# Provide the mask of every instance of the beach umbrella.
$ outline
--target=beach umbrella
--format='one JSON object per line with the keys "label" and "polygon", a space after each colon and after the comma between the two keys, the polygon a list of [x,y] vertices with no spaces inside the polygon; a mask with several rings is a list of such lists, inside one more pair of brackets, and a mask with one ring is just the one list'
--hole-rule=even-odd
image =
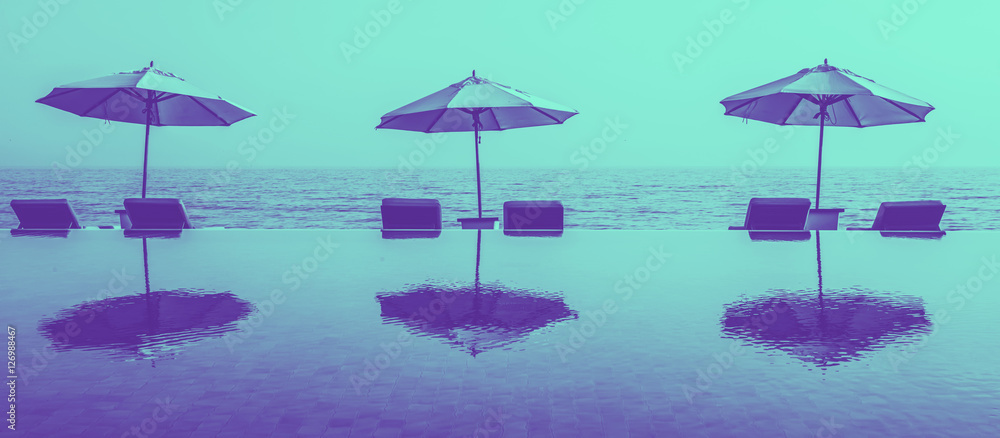
{"label": "beach umbrella", "polygon": [[405,326],[420,335],[439,339],[452,346],[470,353],[473,357],[486,350],[506,347],[521,340],[534,331],[559,322],[577,318],[577,313],[569,308],[557,294],[529,289],[512,288],[499,283],[482,284],[479,275],[482,230],[478,230],[475,278],[471,283],[460,282],[442,283],[429,282],[413,286],[405,290],[380,294],[376,297],[381,307],[381,315],[384,321]]}
{"label": "beach umbrella", "polygon": [[824,126],[864,127],[925,121],[926,115],[935,108],[927,103],[878,84],[871,80],[847,70],[830,66],[825,59],[824,64],[811,68],[805,68],[795,74],[726,98],[719,102],[725,106],[725,115],[729,115],[781,125],[819,125],[819,146],[817,170],[815,209],[819,208]]}
{"label": "beach umbrella", "polygon": [[146,125],[143,167],[142,198],[146,198],[146,187],[150,126],[228,126],[255,114],[218,96],[202,91],[171,73],[155,69],[150,61],[150,66],[139,70],[119,73],[56,87],[47,95],[36,101],[80,116]]}
{"label": "beach umbrella", "polygon": [[148,255],[146,238],[143,238],[143,250],[145,293],[115,297],[80,304],[60,311],[55,315],[40,322],[40,332],[52,341],[53,348],[58,351],[77,350],[98,350],[111,352],[111,356],[129,359],[153,359],[165,357],[181,346],[237,330],[236,322],[248,316],[253,310],[253,305],[229,292],[214,292],[192,289],[156,290],[150,286]]}
{"label": "beach umbrella", "polygon": [[558,124],[579,113],[572,109],[513,88],[477,76],[473,70],[472,76],[418,100],[385,114],[376,129],[395,129],[428,133],[473,131],[476,159],[478,205],[479,218],[482,218],[482,194],[479,155],[480,131],[497,131],[516,128]]}

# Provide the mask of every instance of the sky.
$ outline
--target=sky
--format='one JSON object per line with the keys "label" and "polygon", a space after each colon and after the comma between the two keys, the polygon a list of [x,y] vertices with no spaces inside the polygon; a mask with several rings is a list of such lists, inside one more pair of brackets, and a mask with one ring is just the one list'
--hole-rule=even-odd
{"label": "sky", "polygon": [[[546,168],[716,166],[816,166],[818,127],[785,128],[723,115],[720,99],[824,63],[847,69],[935,106],[925,123],[863,128],[827,128],[824,139],[824,166],[996,166],[1000,161],[994,130],[1000,62],[993,48],[1000,34],[993,21],[1000,10],[999,2],[918,0],[817,2],[741,0],[681,1],[513,0],[498,2],[384,0],[283,2],[255,0],[143,1],[0,0],[0,67],[0,167],[140,167],[144,126],[80,117],[34,102],[59,85],[144,67],[150,63],[259,114],[228,127],[152,127],[150,139],[150,167],[224,168],[235,161],[242,168],[397,168],[406,164],[427,168],[466,168],[474,165],[472,133],[449,133],[436,137],[416,132],[374,129],[383,114],[461,80],[476,70],[479,75],[578,110],[565,124],[484,133],[480,154],[484,168],[542,167]],[[255,136],[262,147],[251,155],[239,145]]]}

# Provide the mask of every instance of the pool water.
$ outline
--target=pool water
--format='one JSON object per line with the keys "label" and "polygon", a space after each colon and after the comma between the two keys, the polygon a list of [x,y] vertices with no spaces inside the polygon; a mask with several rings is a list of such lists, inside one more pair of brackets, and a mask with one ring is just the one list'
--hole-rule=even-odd
{"label": "pool water", "polygon": [[18,368],[15,436],[149,436],[153,437],[356,436],[507,437],[530,436],[742,436],[1000,436],[1000,321],[999,232],[959,231],[935,239],[885,237],[875,232],[829,231],[789,240],[753,240],[743,231],[568,231],[557,237],[510,237],[496,231],[445,230],[438,238],[384,239],[377,230],[186,230],[178,237],[126,237],[114,230],[78,230],[65,237],[0,235],[0,321],[16,329]]}

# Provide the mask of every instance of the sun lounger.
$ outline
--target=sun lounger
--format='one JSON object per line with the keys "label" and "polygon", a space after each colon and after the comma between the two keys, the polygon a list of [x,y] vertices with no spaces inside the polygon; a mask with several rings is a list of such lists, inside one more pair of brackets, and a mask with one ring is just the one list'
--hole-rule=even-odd
{"label": "sun lounger", "polygon": [[440,230],[442,226],[442,217],[440,201],[433,199],[384,198],[381,205],[382,225],[382,230]]}
{"label": "sun lounger", "polygon": [[729,230],[760,230],[764,231],[793,230],[799,231],[804,230],[811,202],[806,198],[752,198],[749,203],[743,226],[730,226]]}
{"label": "sun lounger", "polygon": [[66,199],[24,199],[20,200],[15,199],[9,202],[20,223],[17,229],[24,230],[58,230],[81,229],[77,216]]}
{"label": "sun lounger", "polygon": [[928,238],[939,237],[945,233],[940,230],[940,221],[943,216],[946,206],[939,201],[924,201],[883,202],[880,206],[871,228],[847,228],[851,230],[868,230],[881,231],[883,236],[892,237],[917,237]]}
{"label": "sun lounger", "polygon": [[178,198],[129,198],[124,200],[124,206],[132,230],[177,230],[193,228],[183,204]]}
{"label": "sun lounger", "polygon": [[504,234],[511,236],[560,236],[564,228],[564,208],[560,201],[532,200],[534,201],[508,201],[503,204],[503,220]]}
{"label": "sun lounger", "polygon": [[945,210],[946,206],[939,201],[904,201],[902,202],[883,202],[880,206],[871,228],[851,228],[855,229],[865,229],[883,231],[940,231],[939,224]]}

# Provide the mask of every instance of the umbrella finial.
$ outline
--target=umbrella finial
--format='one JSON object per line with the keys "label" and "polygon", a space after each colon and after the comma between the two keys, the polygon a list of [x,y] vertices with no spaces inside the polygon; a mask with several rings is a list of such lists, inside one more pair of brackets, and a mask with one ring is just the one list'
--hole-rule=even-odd
{"label": "umbrella finial", "polygon": [[153,61],[151,61],[149,67],[152,68],[153,66]]}
{"label": "umbrella finial", "polygon": [[824,65],[828,65],[828,61],[827,63],[828,59],[826,58],[824,58]]}
{"label": "umbrella finial", "polygon": [[475,70],[473,70],[472,73],[472,77],[475,78]]}

